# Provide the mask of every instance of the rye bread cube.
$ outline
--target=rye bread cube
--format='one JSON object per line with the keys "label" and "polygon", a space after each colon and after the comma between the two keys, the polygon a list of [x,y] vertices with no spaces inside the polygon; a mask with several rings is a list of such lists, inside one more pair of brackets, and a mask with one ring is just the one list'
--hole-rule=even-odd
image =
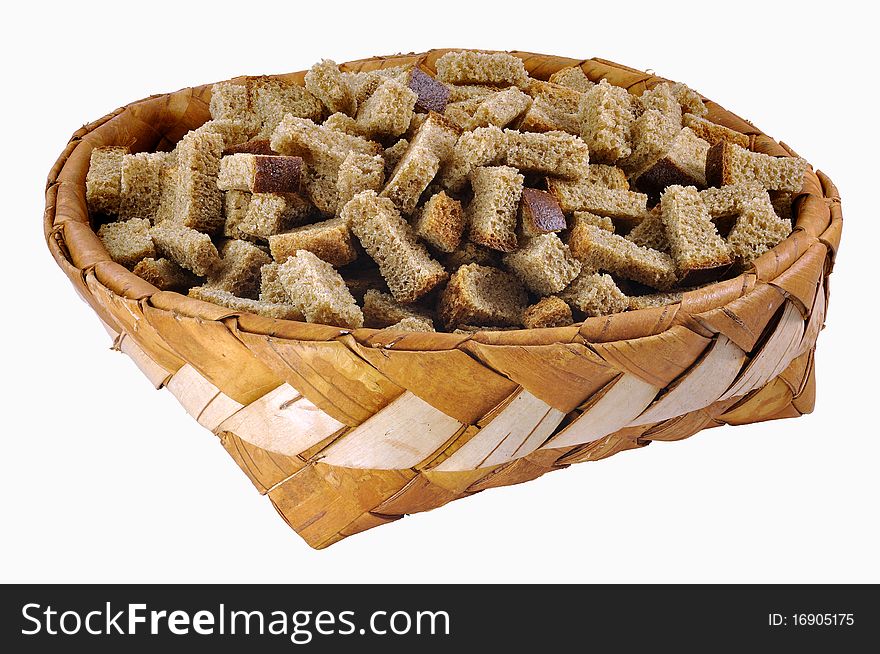
{"label": "rye bread cube", "polygon": [[627,298],[614,282],[610,275],[593,272],[585,269],[569,286],[560,293],[559,297],[586,316],[590,317],[613,314],[626,310],[628,306]]}
{"label": "rye bread cube", "polygon": [[460,325],[472,324],[490,326],[520,326],[522,319],[522,314],[527,304],[527,294],[523,286],[515,276],[501,270],[476,264],[469,264],[460,267],[452,276],[446,288],[442,293],[438,307],[438,316],[448,330]]}
{"label": "rye bread cube", "polygon": [[128,268],[132,268],[143,259],[155,256],[156,252],[153,240],[150,235],[150,222],[145,219],[132,219],[127,221],[108,223],[101,226],[98,231],[98,236],[107,250],[112,260]]}
{"label": "rye bread cube", "polygon": [[458,200],[449,197],[445,192],[441,191],[430,198],[416,213],[413,225],[416,234],[439,252],[452,253],[459,245],[465,225],[464,213],[461,204]]}
{"label": "rye bread cube", "polygon": [[253,193],[297,193],[300,188],[300,178],[303,160],[299,157],[276,155],[261,155],[241,153],[225,156],[221,161],[218,178],[218,185],[221,190],[230,190],[249,191]]}
{"label": "rye bread cube", "polygon": [[329,220],[299,227],[286,232],[270,236],[268,240],[271,253],[276,262],[282,263],[295,254],[297,250],[307,250],[335,267],[344,266],[356,260],[357,254],[349,227],[343,218],[335,218]]}
{"label": "rye bread cube", "polygon": [[448,87],[417,67],[411,67],[407,79],[408,87],[417,94],[416,110],[427,112],[431,111],[443,113],[449,100],[451,92]]}
{"label": "rye bread cube", "polygon": [[768,190],[787,191],[798,193],[802,189],[807,166],[806,160],[795,157],[777,157],[750,151],[727,141],[721,141],[710,148],[706,161],[706,179],[709,186],[719,186],[756,182]]}
{"label": "rye bread cube", "polygon": [[527,329],[560,327],[573,324],[573,317],[571,309],[565,301],[554,295],[541,298],[539,302],[526,308],[523,314],[523,326]]}
{"label": "rye bread cube", "polygon": [[390,199],[377,196],[374,191],[364,191],[355,196],[343,209],[341,217],[357,237],[369,256],[375,261],[395,300],[402,303],[412,303],[430,292],[447,280],[448,274],[441,264],[434,260],[417,238],[411,227],[401,216]]}
{"label": "rye bread cube", "polygon": [[121,170],[123,157],[128,153],[128,147],[109,146],[95,148],[90,154],[90,163],[86,178],[86,198],[89,210],[92,214],[117,215],[119,211],[121,187]]}
{"label": "rye bread cube", "polygon": [[363,327],[363,313],[348,289],[341,275],[329,264],[308,251],[301,250],[278,266],[278,276],[290,299],[292,305],[301,311],[307,322],[324,324],[353,329]]}
{"label": "rye bread cube", "polygon": [[166,221],[150,228],[150,235],[159,253],[199,276],[205,276],[220,264],[220,256],[215,246],[208,235],[172,221]]}
{"label": "rye bread cube", "polygon": [[567,286],[581,271],[581,264],[557,235],[550,233],[530,238],[519,249],[504,256],[504,265],[520,279],[530,291],[540,296],[544,296],[559,292]]}
{"label": "rye bread cube", "polygon": [[170,260],[165,258],[145,258],[134,267],[133,273],[163,291],[185,292],[190,288],[199,284],[199,278],[189,271]]}
{"label": "rye bread cube", "polygon": [[219,250],[221,261],[208,275],[207,285],[230,293],[235,296],[256,299],[259,293],[260,281],[260,269],[273,260],[261,249],[246,241],[240,240],[231,240],[224,243]]}
{"label": "rye bread cube", "polygon": [[515,169],[508,166],[480,167],[473,170],[470,175],[474,196],[467,209],[467,221],[469,225],[469,241],[503,252],[511,252],[517,248],[517,213],[525,177]]}

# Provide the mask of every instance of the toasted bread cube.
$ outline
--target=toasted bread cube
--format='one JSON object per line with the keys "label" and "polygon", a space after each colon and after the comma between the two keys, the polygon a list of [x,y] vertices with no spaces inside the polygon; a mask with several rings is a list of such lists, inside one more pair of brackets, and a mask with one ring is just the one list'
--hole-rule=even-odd
{"label": "toasted bread cube", "polygon": [[261,267],[271,262],[271,258],[262,250],[254,245],[242,240],[229,240],[223,244],[219,252],[221,259],[220,264],[213,269],[208,275],[208,286],[228,292],[239,297],[256,298],[258,294],[260,285],[260,271]]}
{"label": "toasted bread cube", "polygon": [[381,197],[390,199],[395,206],[404,214],[411,214],[415,209],[422,194],[434,178],[440,167],[440,160],[429,148],[416,148],[411,145],[407,153],[397,166],[390,179],[381,192]]}
{"label": "toasted bread cube", "polygon": [[364,126],[354,118],[342,113],[333,113],[323,121],[322,126],[331,129],[336,130],[350,135],[367,138],[368,133]]}
{"label": "toasted bread cube", "polygon": [[559,296],[573,308],[578,310],[587,316],[597,316],[613,314],[626,310],[628,303],[627,298],[616,285],[610,275],[591,272],[585,269]]}
{"label": "toasted bread cube", "polygon": [[369,255],[378,265],[381,273],[394,297],[398,302],[411,303],[428,293],[446,280],[448,275],[443,267],[433,259],[418,241],[410,226],[401,216],[390,199],[377,196],[374,191],[364,191],[355,196],[344,208],[341,215]]}
{"label": "toasted bread cube", "polygon": [[301,250],[278,266],[278,275],[294,307],[301,311],[307,322],[324,324],[347,328],[359,328],[363,326],[363,313],[348,289],[341,275],[329,264],[308,251]]}
{"label": "toasted bread cube", "polygon": [[260,270],[260,301],[271,303],[290,304],[290,299],[280,279],[278,270],[280,265],[276,262],[272,262],[262,266]]}
{"label": "toasted bread cube", "polygon": [[615,227],[613,221],[609,218],[605,216],[601,216],[585,211],[581,211],[573,213],[573,225],[576,225],[580,223],[592,225],[596,227],[611,233],[615,233]]}
{"label": "toasted bread cube", "polygon": [[127,221],[108,223],[99,227],[98,236],[113,261],[126,267],[131,268],[144,258],[154,257],[156,252],[153,241],[150,235],[150,222],[145,219],[131,219]]}
{"label": "toasted bread cube", "polygon": [[413,225],[416,234],[440,252],[450,253],[454,251],[460,243],[465,224],[464,215],[461,204],[458,200],[450,198],[445,192],[441,191],[431,197],[417,213]]}
{"label": "toasted bread cube", "polygon": [[607,271],[625,279],[633,280],[660,290],[666,290],[676,282],[676,270],[674,262],[670,256],[661,252],[644,248],[619,235],[608,232],[585,221],[576,219],[570,235],[569,244],[572,253],[587,269]]}
{"label": "toasted bread cube", "polygon": [[440,183],[447,189],[453,192],[459,192],[466,184],[473,169],[480,166],[489,166],[499,164],[505,155],[507,148],[507,136],[503,130],[494,126],[490,126],[463,133],[455,145],[452,156],[441,172]]}
{"label": "toasted bread cube", "polygon": [[254,135],[254,131],[256,128],[256,123],[245,123],[237,120],[223,119],[213,119],[206,122],[193,132],[199,134],[210,133],[219,135],[223,138],[224,153],[227,149],[240,145],[249,141]]}
{"label": "toasted bread cube", "polygon": [[205,276],[220,264],[220,255],[208,235],[172,221],[166,221],[151,228],[149,232],[159,253],[199,276]]}
{"label": "toasted bread cube", "polygon": [[523,324],[526,329],[561,327],[574,324],[571,308],[565,301],[554,295],[541,298],[539,302],[526,308],[523,314]]}
{"label": "toasted bread cube", "polygon": [[251,197],[245,217],[238,225],[237,229],[246,235],[264,240],[293,226],[301,224],[307,220],[313,213],[313,205],[297,194],[254,193]]}
{"label": "toasted bread cube", "polygon": [[474,113],[471,125],[475,127],[484,127],[490,125],[505,127],[516,120],[527,111],[532,102],[532,98],[516,87],[512,86],[487,98],[480,104]]}
{"label": "toasted bread cube", "polygon": [[682,126],[682,108],[675,94],[673,84],[666,82],[661,82],[652,88],[644,91],[638,99],[641,106],[644,111],[653,110],[659,111],[666,116],[668,120],[680,129]]}
{"label": "toasted bread cube", "polygon": [[583,178],[585,182],[601,186],[612,189],[625,190],[630,190],[630,188],[625,171],[621,167],[599,164],[590,164],[587,173]]}
{"label": "toasted bread cube", "polygon": [[547,192],[531,188],[523,188],[519,209],[519,221],[522,234],[527,238],[564,230],[567,226],[565,217],[554,195]]}
{"label": "toasted bread cube", "polygon": [[185,292],[191,287],[199,284],[199,279],[192,273],[184,269],[169,259],[163,258],[150,258],[142,259],[134,268],[133,273],[163,291]]}
{"label": "toasted bread cube", "polygon": [[305,75],[304,82],[306,90],[321,101],[331,114],[339,112],[354,116],[356,108],[355,99],[351,89],[334,61],[326,59],[314,65]]}
{"label": "toasted bread cube", "polygon": [[466,324],[475,324],[491,326],[517,326],[521,324],[523,311],[526,307],[527,301],[526,291],[516,277],[499,269],[473,264],[469,264],[460,267],[452,276],[446,288],[442,293],[438,308],[438,316],[447,329]]}
{"label": "toasted bread cube", "polygon": [[682,83],[672,83],[672,92],[677,99],[684,113],[699,116],[704,116],[709,112],[702,99],[698,93]]}
{"label": "toasted bread cube", "polygon": [[365,134],[371,138],[397,137],[404,133],[409,126],[413,115],[413,111],[418,97],[416,93],[405,85],[391,79],[387,79],[358,107],[356,121]]}
{"label": "toasted bread cube", "polygon": [[632,296],[628,297],[628,310],[635,310],[660,307],[681,302],[683,295],[681,291],[672,291],[670,292],[658,293],[640,296]]}
{"label": "toasted bread cube", "polygon": [[336,267],[344,266],[354,261],[358,256],[348,227],[345,221],[339,217],[329,220],[296,228],[289,231],[270,236],[268,240],[271,253],[276,262],[283,263],[289,256],[294,256],[297,250],[307,250]]}
{"label": "toasted bread cube", "polygon": [[468,51],[446,53],[436,61],[437,78],[441,81],[450,84],[487,84],[499,86],[516,86],[523,89],[528,88],[529,78],[522,60],[507,53],[487,53]]}
{"label": "toasted bread cube", "polygon": [[769,197],[765,193],[763,197],[752,198],[744,204],[738,217],[727,237],[727,242],[736,258],[744,262],[748,263],[777,245],[791,233],[792,229],[791,220],[780,218],[775,211]]}
{"label": "toasted bread cube", "polygon": [[626,238],[639,246],[663,252],[669,254],[670,248],[665,229],[660,213],[658,205],[639,223],[626,235]]}
{"label": "toasted bread cube", "polygon": [[[491,99],[492,95],[487,97],[476,97],[458,102],[448,104],[444,111],[444,116],[462,130],[467,131],[474,128],[474,116],[479,108],[487,99]],[[497,95],[496,91],[493,95]]]}
{"label": "toasted bread cube", "polygon": [[[171,208],[167,211],[172,220],[192,229],[211,234],[219,232],[223,228],[222,193],[217,185],[217,181],[224,144],[223,136],[209,132],[198,133],[190,131],[178,144],[175,150],[176,160],[171,181],[172,194],[163,194],[162,203],[171,202]],[[162,213],[161,203],[158,213]]]}
{"label": "toasted bread cube", "polygon": [[209,286],[197,286],[189,290],[189,296],[199,300],[219,305],[235,311],[255,314],[270,318],[303,321],[303,315],[300,309],[290,304],[273,303],[247,298],[242,298],[221,289]]}
{"label": "toasted bread cube", "polygon": [[411,305],[405,305],[398,302],[390,295],[375,289],[368,289],[365,293],[363,299],[364,326],[375,328],[385,328],[406,319],[416,319],[431,322],[430,316],[423,310]]}
{"label": "toasted bread cube", "polygon": [[586,143],[576,136],[563,132],[552,132],[540,133],[505,130],[508,146],[506,157],[506,164],[528,173],[541,173],[569,179],[579,178],[587,172],[589,161],[589,150]]}
{"label": "toasted bread cube", "polygon": [[486,98],[498,92],[499,88],[496,86],[477,84],[443,84],[449,89],[450,93],[447,103],[447,105],[461,102],[478,98]]}
{"label": "toasted bread cube", "polygon": [[227,146],[223,151],[224,156],[235,154],[274,155],[278,155],[271,147],[269,138],[252,138],[242,143]]}
{"label": "toasted bread cube", "polygon": [[626,89],[614,86],[603,80],[585,92],[580,105],[580,113],[582,120],[581,136],[588,145],[591,157],[595,162],[612,163],[630,155],[631,149],[629,142],[631,128],[633,120],[633,99]]}
{"label": "toasted bread cube", "polygon": [[703,117],[692,114],[685,114],[683,120],[684,126],[689,128],[698,136],[710,144],[710,146],[715,145],[721,141],[727,141],[747,149],[749,145],[749,136],[712,122]]}
{"label": "toasted bread cube", "polygon": [[501,254],[496,251],[477,244],[470,241],[463,241],[457,249],[445,258],[444,263],[447,270],[454,273],[460,266],[474,263],[484,266],[499,267],[501,263]]}
{"label": "toasted bread cube", "polygon": [[300,85],[271,77],[249,78],[250,102],[261,126],[258,136],[265,139],[270,138],[276,128],[285,116],[289,115],[314,121],[319,121],[324,113],[324,107],[321,101]]}
{"label": "toasted bread cube", "polygon": [[734,221],[726,240],[736,258],[747,263],[772,248],[791,233],[791,220],[778,217],[769,193],[755,182],[745,184],[731,185],[707,189],[699,194],[709,214],[717,224],[718,219],[732,217]]}
{"label": "toasted bread cube", "polygon": [[385,160],[380,156],[351,152],[339,167],[337,179],[337,193],[338,197],[337,212],[341,211],[345,204],[358,193],[365,190],[373,190],[378,192],[382,188],[385,177]]}
{"label": "toasted bread cube", "polygon": [[123,220],[138,218],[153,220],[158,210],[162,195],[163,172],[171,154],[164,152],[155,153],[141,153],[123,156],[120,172],[120,195],[119,218]]}
{"label": "toasted bread cube", "polygon": [[90,163],[86,178],[86,197],[89,211],[94,214],[117,215],[120,207],[121,193],[121,176],[123,157],[129,152],[127,147],[108,146],[95,148],[90,155]]}
{"label": "toasted bread cube", "polygon": [[[420,122],[417,129],[410,139],[410,148],[427,149],[434,153],[442,163],[446,161],[452,156],[454,148],[461,134],[460,128],[451,121],[440,114],[435,112],[429,112]],[[418,117],[425,114],[417,114]]]}
{"label": "toasted bread cube", "polygon": [[632,123],[631,136],[632,151],[630,155],[619,162],[621,167],[633,177],[637,177],[663,157],[669,150],[676,137],[681,131],[680,121],[672,119],[661,111],[656,109],[647,109]]}
{"label": "toasted bread cube", "polygon": [[383,150],[380,144],[369,140],[318,124],[310,120],[287,115],[280,122],[272,134],[270,141],[271,146],[275,151],[288,156],[300,156],[308,164],[323,164],[338,167],[350,152],[354,151],[370,155],[381,155]]}
{"label": "toasted bread cube", "polygon": [[451,92],[448,86],[416,67],[412,67],[409,72],[407,80],[409,88],[417,94],[415,109],[426,112],[431,111],[443,113],[449,100]]}
{"label": "toasted bread cube", "polygon": [[719,235],[709,213],[696,188],[690,187],[673,186],[666,189],[661,198],[661,215],[673,259],[681,277],[694,284],[708,276],[704,273],[728,267],[733,261],[733,254],[729,246]]}
{"label": "toasted bread cube", "polygon": [[249,191],[253,193],[297,193],[300,187],[300,177],[303,161],[300,157],[268,155],[257,155],[241,153],[223,157],[218,176],[218,187],[222,190],[232,190]]}
{"label": "toasted bread cube", "polygon": [[571,213],[577,211],[587,211],[608,217],[640,221],[647,211],[647,195],[620,189],[613,189],[591,183],[586,179],[574,180],[562,180],[554,178],[547,178],[548,189],[557,199],[564,213]]}
{"label": "toasted bread cube", "polygon": [[775,157],[750,151],[727,141],[721,141],[710,148],[706,161],[706,179],[709,186],[719,186],[756,181],[767,190],[800,192],[803,186],[803,179],[807,169],[807,163],[802,159],[794,157]]}
{"label": "toasted bread cube", "polygon": [[388,327],[387,329],[405,332],[432,332],[436,331],[433,324],[433,321],[429,319],[413,317],[407,317]]}
{"label": "toasted bread cube", "polygon": [[556,104],[547,96],[543,94],[535,97],[519,124],[518,129],[524,132],[544,132],[561,131],[580,136],[580,118],[578,113],[565,111]]}
{"label": "toasted bread cube", "polygon": [[595,84],[589,80],[583,71],[578,65],[561,69],[552,74],[549,79],[549,82],[581,92],[586,92]]}
{"label": "toasted bread cube", "polygon": [[542,234],[542,235],[531,238],[519,249],[504,256],[504,265],[518,277],[530,291],[541,296],[549,295],[563,290],[581,271],[581,264],[556,234]]}
{"label": "toasted bread cube", "polygon": [[246,219],[252,195],[251,193],[244,191],[228,191],[223,194],[224,227],[222,234],[228,238],[247,240],[254,240],[254,237],[241,231],[240,226]]}
{"label": "toasted bread cube", "polygon": [[706,187],[706,159],[710,145],[698,137],[688,128],[683,128],[678,133],[663,156],[637,177],[635,187],[657,200],[666,187],[676,185]]}
{"label": "toasted bread cube", "polygon": [[348,72],[343,72],[342,77],[351,89],[357,107],[367,100],[384,81],[391,79],[406,85],[408,81],[409,73],[411,66],[394,66],[386,68],[368,71]]}
{"label": "toasted bread cube", "polygon": [[253,121],[255,117],[251,105],[249,91],[246,84],[230,81],[213,84],[209,108],[211,117],[216,120],[225,119],[243,122]]}
{"label": "toasted bread cube", "polygon": [[523,188],[524,178],[516,169],[506,166],[480,167],[473,170],[470,175],[474,196],[467,210],[467,222],[469,226],[469,239],[478,244],[504,252],[510,252],[517,248],[517,211]]}
{"label": "toasted bread cube", "polygon": [[405,139],[400,139],[384,150],[383,158],[384,162],[385,178],[390,177],[396,167],[409,149],[409,142]]}

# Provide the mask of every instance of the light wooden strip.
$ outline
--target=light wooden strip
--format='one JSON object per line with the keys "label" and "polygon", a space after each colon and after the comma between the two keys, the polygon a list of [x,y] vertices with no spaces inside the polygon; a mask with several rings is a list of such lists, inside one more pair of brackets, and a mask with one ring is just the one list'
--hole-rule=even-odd
{"label": "light wooden strip", "polygon": [[467,470],[498,465],[526,455],[532,452],[546,440],[561,421],[565,414],[549,405],[523,389],[517,395],[503,410],[476,435],[435,469],[441,472]]}
{"label": "light wooden strip", "polygon": [[463,424],[435,408],[407,390],[398,398],[371,418],[355,428],[328,448],[320,461],[326,464],[354,468],[367,468],[383,470],[411,468],[422,462],[446,443],[462,428]]}
{"label": "light wooden strip", "polygon": [[190,364],[186,364],[174,374],[166,384],[167,389],[174,395],[186,411],[197,420],[204,410],[220,392],[219,388],[213,384],[202,375]]}
{"label": "light wooden strip", "polygon": [[661,389],[642,380],[631,374],[624,374],[597,401],[586,409],[581,415],[547,443],[542,449],[569,447],[595,441],[624,427],[636,418],[655,398]]}
{"label": "light wooden strip", "polygon": [[824,286],[824,277],[820,279],[815,300],[804,334],[799,350],[799,354],[803,354],[814,346],[821,330],[824,324],[826,308],[826,298]]}
{"label": "light wooden strip", "polygon": [[266,450],[294,457],[342,429],[346,426],[319,409],[292,387],[285,383],[234,414],[222,422],[214,431],[221,432],[232,432],[241,439]]}
{"label": "light wooden strip", "polygon": [[798,355],[805,328],[804,320],[794,303],[788,301],[780,320],[772,334],[758,353],[731,387],[720,399],[724,400],[734,397],[745,395],[753,390],[763,386],[785,369],[794,358]]}
{"label": "light wooden strip", "polygon": [[635,419],[629,426],[649,424],[677,417],[708,406],[717,401],[719,396],[725,392],[740,373],[747,358],[746,353],[723,334],[719,334],[715,343],[705,357],[680,379],[678,383]]}
{"label": "light wooden strip", "polygon": [[198,419],[199,424],[213,432],[216,432],[219,426],[232,415],[244,408],[242,404],[221,392],[204,408]]}
{"label": "light wooden strip", "polygon": [[119,350],[129,356],[134,362],[144,375],[148,378],[155,388],[160,388],[169,380],[173,373],[160,365],[147,355],[141,347],[131,338],[127,334],[123,333],[117,343]]}

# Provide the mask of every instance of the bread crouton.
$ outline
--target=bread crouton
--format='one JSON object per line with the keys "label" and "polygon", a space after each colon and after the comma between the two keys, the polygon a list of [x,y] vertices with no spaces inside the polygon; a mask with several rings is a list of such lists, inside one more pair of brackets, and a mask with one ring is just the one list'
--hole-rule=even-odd
{"label": "bread crouton", "polygon": [[460,267],[452,276],[446,288],[443,292],[438,307],[438,316],[447,329],[466,324],[475,324],[491,326],[517,326],[521,324],[523,311],[526,307],[527,301],[526,291],[514,276],[501,270],[476,264],[469,264]]}
{"label": "bread crouton", "polygon": [[571,309],[565,301],[556,296],[551,295],[543,298],[538,302],[526,308],[523,314],[523,326],[527,329],[559,327],[570,325],[574,322]]}
{"label": "bread crouton", "polygon": [[134,219],[125,221],[103,224],[98,230],[97,234],[113,261],[128,268],[133,268],[142,259],[154,257],[156,253],[154,243],[150,235],[150,223],[147,219]]}
{"label": "bread crouton", "polygon": [[363,327],[363,313],[348,289],[341,275],[328,263],[320,259],[311,252],[301,250],[278,266],[278,276],[293,306],[301,312],[307,322],[324,324],[353,329]]}
{"label": "bread crouton", "polygon": [[337,268],[353,262],[358,256],[347,224],[341,217],[328,220],[296,228],[289,231],[269,236],[268,240],[271,253],[276,262],[283,263],[289,256],[294,256],[297,250],[307,250]]}
{"label": "bread crouton", "polygon": [[520,279],[530,291],[540,296],[544,296],[559,292],[567,286],[581,271],[581,264],[556,234],[542,234],[542,235],[531,238],[518,249],[504,256],[504,265]]}
{"label": "bread crouton", "polygon": [[524,177],[514,168],[505,166],[479,167],[471,172],[470,176],[474,197],[467,209],[467,221],[469,225],[469,239],[474,242],[502,252],[510,252],[517,248],[517,211],[523,187]]}
{"label": "bread crouton", "polygon": [[488,53],[469,51],[448,52],[436,60],[437,79],[450,84],[489,84],[499,86],[516,86],[523,89],[528,88],[529,78],[522,60],[507,53]]}

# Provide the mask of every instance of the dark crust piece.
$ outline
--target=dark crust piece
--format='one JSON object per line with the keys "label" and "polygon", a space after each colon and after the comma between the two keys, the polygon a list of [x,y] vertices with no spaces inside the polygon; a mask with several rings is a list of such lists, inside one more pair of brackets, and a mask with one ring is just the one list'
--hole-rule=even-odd
{"label": "dark crust piece", "polygon": [[565,217],[555,196],[545,191],[532,188],[523,188],[521,199],[523,209],[522,214],[524,219],[528,219],[530,224],[526,231],[531,232],[549,233],[565,229],[566,225]]}
{"label": "dark crust piece", "polygon": [[[681,169],[668,159],[664,157],[658,161],[641,175],[637,179],[634,184],[637,189],[647,195],[651,203],[658,202],[664,190],[670,185],[694,186],[700,189],[704,188],[703,183]],[[707,175],[708,173],[708,162],[707,164]]]}
{"label": "dark crust piece", "polygon": [[300,189],[300,179],[303,161],[300,157],[275,155],[255,155],[255,172],[252,193],[297,193]]}
{"label": "dark crust piece", "polygon": [[139,262],[133,270],[134,274],[164,291],[175,291],[184,293],[190,288],[199,284],[199,278],[189,271],[168,259],[160,258],[148,258]]}
{"label": "dark crust piece", "polygon": [[723,276],[731,269],[733,262],[719,262],[717,265],[713,264],[705,267],[688,269],[680,271],[678,282],[678,287],[689,286],[698,286],[719,280]]}
{"label": "dark crust piece", "polygon": [[729,176],[729,162],[731,155],[733,145],[726,141],[721,141],[709,148],[706,161],[706,181],[709,186],[718,187],[732,183],[732,181]]}
{"label": "dark crust piece", "polygon": [[242,153],[260,155],[277,155],[278,153],[271,148],[269,139],[253,139],[237,145],[233,145],[224,150],[224,156],[234,154]]}
{"label": "dark crust piece", "polygon": [[408,84],[409,88],[417,94],[418,98],[415,107],[425,112],[432,111],[442,114],[445,110],[451,92],[449,88],[417,67],[413,67],[409,75]]}

